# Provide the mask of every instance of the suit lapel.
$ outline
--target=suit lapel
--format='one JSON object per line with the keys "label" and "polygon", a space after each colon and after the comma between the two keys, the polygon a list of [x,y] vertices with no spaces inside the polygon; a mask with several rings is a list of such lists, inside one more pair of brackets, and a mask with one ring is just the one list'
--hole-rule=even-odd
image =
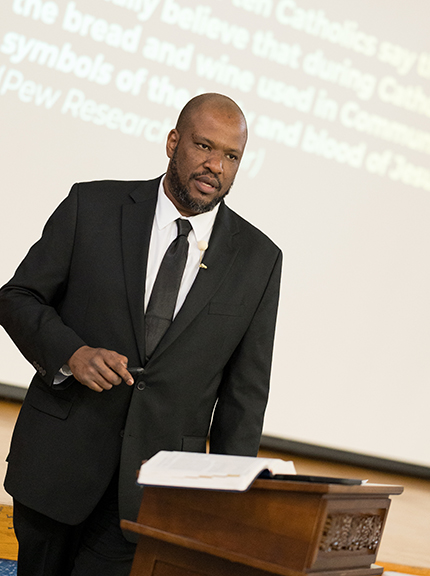
{"label": "suit lapel", "polygon": [[178,338],[183,331],[201,311],[215,294],[231,268],[239,251],[235,236],[238,232],[237,222],[234,217],[234,213],[222,203],[217,216],[209,243],[209,247],[203,259],[208,269],[200,269],[183,305],[175,319],[155,350],[150,361],[157,357],[173,342]]}
{"label": "suit lapel", "polygon": [[138,348],[143,366],[144,358],[144,300],[146,271],[150,238],[156,205],[158,188],[160,179],[147,182],[142,182],[139,187],[130,194],[134,202],[129,204],[124,204],[122,214],[122,242],[124,270],[129,307]]}

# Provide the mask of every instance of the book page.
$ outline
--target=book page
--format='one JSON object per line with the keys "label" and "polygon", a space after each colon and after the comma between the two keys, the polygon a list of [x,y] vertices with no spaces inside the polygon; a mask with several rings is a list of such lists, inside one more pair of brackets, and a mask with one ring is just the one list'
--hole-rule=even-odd
{"label": "book page", "polygon": [[293,463],[280,460],[240,456],[194,453],[161,451],[142,465],[138,480],[139,484],[211,488],[245,490],[262,470],[269,469],[272,473],[295,474]]}

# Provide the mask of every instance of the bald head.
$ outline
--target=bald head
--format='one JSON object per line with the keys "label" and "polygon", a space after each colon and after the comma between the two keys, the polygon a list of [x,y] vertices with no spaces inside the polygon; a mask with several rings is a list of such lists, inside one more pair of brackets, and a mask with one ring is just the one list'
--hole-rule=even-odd
{"label": "bald head", "polygon": [[182,110],[177,121],[176,128],[180,134],[187,127],[197,115],[202,114],[208,111],[215,112],[219,112],[225,114],[226,120],[232,122],[238,122],[239,126],[244,130],[247,138],[247,126],[245,117],[240,107],[230,98],[224,95],[216,93],[205,93],[192,98],[185,106]]}

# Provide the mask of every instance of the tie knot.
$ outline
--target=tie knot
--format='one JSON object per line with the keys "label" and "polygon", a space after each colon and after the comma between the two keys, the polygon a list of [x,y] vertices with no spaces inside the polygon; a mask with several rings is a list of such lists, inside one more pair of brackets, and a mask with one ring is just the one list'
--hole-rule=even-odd
{"label": "tie knot", "polygon": [[178,236],[183,236],[187,237],[192,228],[192,227],[191,223],[187,220],[179,218],[176,221],[177,226],[178,230]]}

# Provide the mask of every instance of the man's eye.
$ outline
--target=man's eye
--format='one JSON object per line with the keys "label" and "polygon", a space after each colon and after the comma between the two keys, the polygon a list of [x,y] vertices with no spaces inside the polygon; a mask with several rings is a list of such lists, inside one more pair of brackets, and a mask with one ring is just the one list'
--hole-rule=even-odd
{"label": "man's eye", "polygon": [[203,143],[199,143],[198,146],[200,146],[202,149],[207,150],[209,149],[209,146],[208,145]]}
{"label": "man's eye", "polygon": [[231,160],[235,161],[239,158],[236,155],[232,154],[227,154],[227,157]]}

